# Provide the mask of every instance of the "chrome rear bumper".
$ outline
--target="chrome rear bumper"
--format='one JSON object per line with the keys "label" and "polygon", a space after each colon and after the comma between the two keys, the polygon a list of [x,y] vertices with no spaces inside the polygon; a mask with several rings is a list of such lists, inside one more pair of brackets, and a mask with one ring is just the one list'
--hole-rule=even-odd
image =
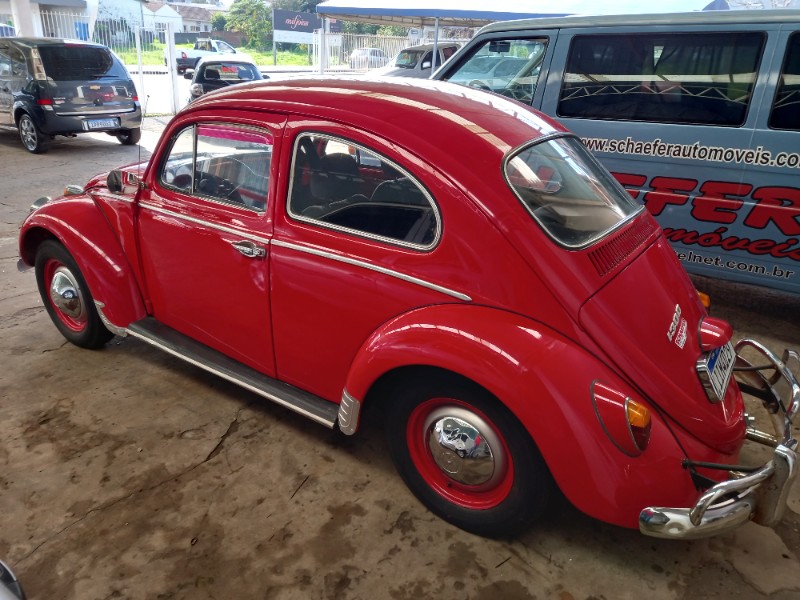
{"label": "chrome rear bumper", "polygon": [[[640,532],[649,536],[672,539],[695,539],[720,534],[734,529],[750,520],[765,526],[775,526],[781,519],[786,506],[787,497],[798,471],[798,441],[792,437],[792,420],[800,408],[800,388],[793,370],[800,368],[800,355],[793,351],[785,351],[781,360],[757,341],[745,339],[736,343],[737,360],[735,374],[743,392],[759,398],[770,415],[775,435],[748,427],[747,439],[775,447],[772,459],[763,466],[747,474],[716,484],[704,492],[692,508],[648,507],[641,511],[639,519]],[[750,348],[752,353],[769,363],[754,365],[740,354],[746,348]]]}

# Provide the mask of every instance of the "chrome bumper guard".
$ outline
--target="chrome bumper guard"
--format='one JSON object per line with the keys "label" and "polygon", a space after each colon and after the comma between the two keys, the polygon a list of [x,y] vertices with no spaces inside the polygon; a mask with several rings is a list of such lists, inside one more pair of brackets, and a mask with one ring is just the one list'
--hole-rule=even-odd
{"label": "chrome bumper guard", "polygon": [[[775,448],[772,459],[762,467],[746,474],[733,473],[735,478],[716,484],[704,492],[692,508],[648,507],[641,511],[639,518],[639,530],[645,535],[669,539],[694,539],[707,537],[731,531],[750,520],[763,526],[774,526],[781,520],[786,506],[787,497],[798,471],[798,441],[792,437],[792,420],[800,408],[800,389],[795,372],[800,372],[800,356],[796,351],[785,350],[781,360],[756,340],[744,339],[735,344],[736,360],[734,374],[743,392],[760,399],[770,416],[775,434],[760,431],[748,425],[746,438]],[[755,365],[741,355],[747,347],[752,350],[748,353],[757,355],[759,364]]]}

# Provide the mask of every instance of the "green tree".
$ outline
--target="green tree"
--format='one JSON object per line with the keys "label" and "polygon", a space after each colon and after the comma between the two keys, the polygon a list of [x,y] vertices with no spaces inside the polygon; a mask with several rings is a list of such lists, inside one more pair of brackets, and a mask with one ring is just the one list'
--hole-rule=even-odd
{"label": "green tree", "polygon": [[252,48],[265,48],[272,33],[271,11],[262,0],[234,0],[227,15],[226,30],[237,31],[245,34],[248,39],[248,46]]}
{"label": "green tree", "polygon": [[225,31],[227,22],[226,16],[222,13],[216,13],[213,17],[211,22],[213,31]]}

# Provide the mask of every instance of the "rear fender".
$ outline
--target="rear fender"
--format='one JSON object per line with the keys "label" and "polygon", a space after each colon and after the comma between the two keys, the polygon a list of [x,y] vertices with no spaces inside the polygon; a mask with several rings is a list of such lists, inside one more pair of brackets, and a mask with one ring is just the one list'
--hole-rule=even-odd
{"label": "rear fender", "polygon": [[[424,365],[456,373],[484,387],[509,408],[532,436],[561,490],[575,506],[594,517],[628,527],[637,527],[639,511],[653,498],[684,502],[696,496],[696,491],[681,464],[683,454],[668,426],[651,405],[632,390],[610,369],[574,342],[542,324],[513,313],[486,307],[467,305],[440,305],[415,310],[395,318],[373,334],[356,355],[346,383],[346,393],[358,401],[368,398],[371,388],[384,376],[405,368]],[[623,454],[606,435],[596,415],[591,395],[592,383],[598,380],[611,385],[651,406],[652,422],[650,445],[642,455],[634,458]]]}
{"label": "rear fender", "polygon": [[132,269],[118,239],[103,214],[91,199],[85,196],[71,196],[47,204],[30,214],[22,225],[19,240],[20,256],[25,264],[33,266],[37,249],[40,243],[47,239],[57,239],[70,253],[78,264],[95,301],[104,304],[103,315],[114,327],[122,328],[146,315],[143,299]]}

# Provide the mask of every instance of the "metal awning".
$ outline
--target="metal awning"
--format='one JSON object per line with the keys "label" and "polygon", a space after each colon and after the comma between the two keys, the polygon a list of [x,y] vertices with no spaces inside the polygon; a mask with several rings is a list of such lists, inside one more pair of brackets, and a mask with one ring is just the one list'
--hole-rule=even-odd
{"label": "metal awning", "polygon": [[327,0],[317,5],[316,10],[321,16],[342,20],[384,25],[411,27],[435,26],[438,22],[438,26],[479,27],[491,22],[514,19],[562,16],[569,15],[571,11],[557,11],[545,6],[545,2],[509,0],[459,0]]}

